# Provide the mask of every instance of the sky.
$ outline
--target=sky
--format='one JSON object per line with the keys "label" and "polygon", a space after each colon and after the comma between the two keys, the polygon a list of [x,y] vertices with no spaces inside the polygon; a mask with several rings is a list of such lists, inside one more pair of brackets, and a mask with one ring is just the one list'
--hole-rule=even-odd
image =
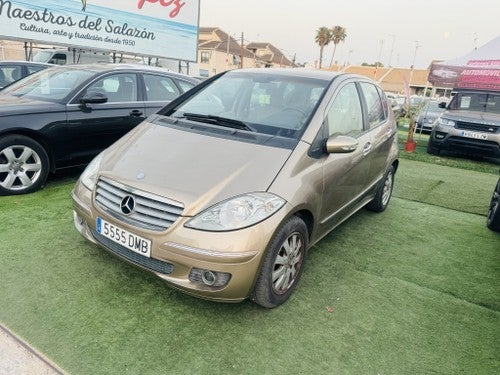
{"label": "sky", "polygon": [[[448,60],[464,55],[485,44],[500,34],[500,0],[276,0],[200,0],[200,27],[218,27],[239,39],[244,32],[245,42],[269,42],[282,50],[290,59],[295,55],[298,63],[312,63],[319,58],[319,47],[314,41],[317,29],[322,26],[331,27],[339,25],[347,29],[347,39],[338,45],[334,59],[340,64],[358,65],[364,62],[371,63],[379,61],[386,66],[409,68],[414,63],[416,69],[426,69],[433,60]],[[334,47],[332,43],[324,49],[323,67],[330,64]]]}

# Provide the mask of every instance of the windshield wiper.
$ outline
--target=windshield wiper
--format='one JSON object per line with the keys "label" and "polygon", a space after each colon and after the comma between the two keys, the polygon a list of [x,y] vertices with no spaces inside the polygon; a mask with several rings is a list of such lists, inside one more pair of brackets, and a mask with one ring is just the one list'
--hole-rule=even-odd
{"label": "windshield wiper", "polygon": [[182,117],[191,120],[209,123],[232,128],[235,129],[256,132],[256,130],[248,124],[242,121],[213,115],[207,115],[192,113],[184,113]]}

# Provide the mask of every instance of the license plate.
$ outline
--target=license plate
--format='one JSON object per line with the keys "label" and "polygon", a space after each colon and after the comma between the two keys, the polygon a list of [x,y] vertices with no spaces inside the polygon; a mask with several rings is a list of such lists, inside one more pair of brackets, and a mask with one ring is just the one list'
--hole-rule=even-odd
{"label": "license plate", "polygon": [[132,251],[144,256],[149,257],[151,256],[151,240],[146,239],[129,232],[110,223],[100,218],[97,218],[97,232],[109,239],[119,244]]}
{"label": "license plate", "polygon": [[461,134],[464,137],[473,138],[475,139],[486,140],[488,139],[488,135],[486,134],[474,132],[466,131],[462,131]]}

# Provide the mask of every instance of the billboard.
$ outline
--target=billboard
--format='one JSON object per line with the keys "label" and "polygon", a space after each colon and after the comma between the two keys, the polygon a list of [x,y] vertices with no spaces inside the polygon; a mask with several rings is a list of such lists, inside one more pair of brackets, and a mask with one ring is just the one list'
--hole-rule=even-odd
{"label": "billboard", "polygon": [[168,58],[187,61],[197,61],[197,52],[199,13],[199,0],[45,0],[41,1],[23,0],[0,0],[0,38],[39,42],[83,48],[114,51],[142,55]]}
{"label": "billboard", "polygon": [[430,71],[428,80],[438,87],[482,89],[486,89],[500,91],[500,60],[469,60],[465,66],[448,65],[444,63],[440,64],[432,64]]}

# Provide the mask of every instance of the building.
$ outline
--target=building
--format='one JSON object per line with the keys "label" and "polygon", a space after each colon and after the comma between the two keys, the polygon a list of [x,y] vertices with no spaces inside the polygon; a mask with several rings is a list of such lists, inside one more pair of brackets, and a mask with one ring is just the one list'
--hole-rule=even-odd
{"label": "building", "polygon": [[261,43],[254,42],[247,45],[246,48],[251,51],[256,55],[257,59],[257,64],[260,66],[269,68],[270,67],[294,67],[294,62],[290,61],[278,48],[274,46],[270,43],[265,42]]}
{"label": "building", "polygon": [[256,58],[255,54],[243,47],[235,38],[218,28],[214,27],[199,27],[198,58],[198,66],[200,75],[205,77],[212,76],[218,73],[228,70],[236,69],[241,67],[245,68],[256,67]]}

